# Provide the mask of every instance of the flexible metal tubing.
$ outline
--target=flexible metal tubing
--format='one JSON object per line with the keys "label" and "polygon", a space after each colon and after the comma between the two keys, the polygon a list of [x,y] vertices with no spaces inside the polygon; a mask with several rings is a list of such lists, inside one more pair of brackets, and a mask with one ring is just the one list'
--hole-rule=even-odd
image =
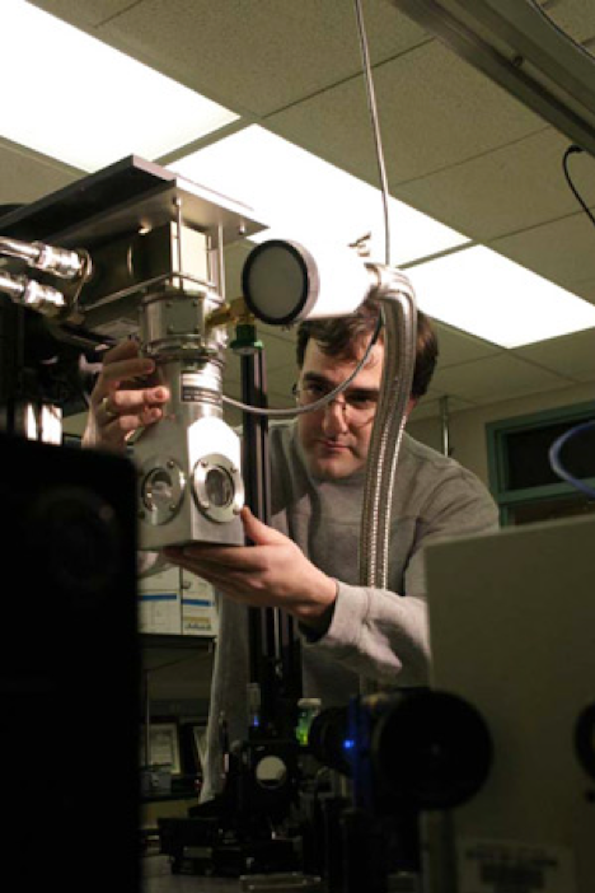
{"label": "flexible metal tubing", "polygon": [[361,585],[377,588],[388,588],[388,562],[392,500],[402,437],[406,421],[407,406],[410,398],[416,357],[417,314],[414,291],[409,281],[400,271],[377,267],[379,282],[375,295],[382,300],[385,319],[385,357],[379,405],[372,432],[367,465],[361,525],[359,578]]}

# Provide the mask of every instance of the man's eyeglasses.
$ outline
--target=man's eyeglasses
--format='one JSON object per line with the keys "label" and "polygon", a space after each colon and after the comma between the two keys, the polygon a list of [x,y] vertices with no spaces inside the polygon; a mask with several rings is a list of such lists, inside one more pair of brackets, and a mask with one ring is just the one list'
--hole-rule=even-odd
{"label": "man's eyeglasses", "polygon": [[[328,402],[322,409],[327,410],[333,403],[340,406],[346,419],[358,427],[364,425],[373,419],[378,404],[379,394],[377,390],[356,389],[348,389]],[[307,406],[313,404],[329,395],[334,388],[328,384],[320,382],[307,380],[303,383],[294,385],[292,391],[299,406]]]}

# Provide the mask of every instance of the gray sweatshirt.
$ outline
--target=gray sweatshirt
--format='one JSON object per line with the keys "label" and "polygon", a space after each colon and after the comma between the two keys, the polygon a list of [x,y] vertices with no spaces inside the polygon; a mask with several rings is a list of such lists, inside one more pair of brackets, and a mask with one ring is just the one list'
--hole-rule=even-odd
{"label": "gray sweatshirt", "polygon": [[[364,470],[342,480],[318,481],[309,474],[296,433],[295,422],[272,426],[269,435],[271,470],[271,526],[290,537],[317,567],[338,581],[338,594],[330,627],[324,636],[314,640],[303,634],[302,667],[304,697],[320,697],[323,707],[344,704],[359,690],[359,676],[375,680],[385,688],[427,684],[430,657],[426,609],[423,546],[440,538],[495,531],[498,525],[496,506],[483,484],[460,464],[404,435],[401,447],[392,510],[388,590],[358,586],[358,552],[365,474]],[[246,691],[248,676],[247,607],[221,597],[219,608],[219,631],[212,682],[208,737],[208,757],[201,800],[210,799],[220,786],[219,717],[225,715],[230,741],[247,738]]]}

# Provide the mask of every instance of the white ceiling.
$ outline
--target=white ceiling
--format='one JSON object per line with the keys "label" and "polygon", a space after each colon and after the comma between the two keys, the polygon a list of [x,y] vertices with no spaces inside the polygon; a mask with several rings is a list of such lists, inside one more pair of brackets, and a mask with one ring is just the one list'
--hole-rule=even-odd
{"label": "white ceiling", "polygon": [[[363,0],[391,195],[595,303],[595,228],[578,205],[563,176],[562,155],[570,141],[398,11],[389,0]],[[242,116],[241,124],[257,123],[377,186],[377,164],[369,121],[352,0],[49,0],[37,0],[35,4],[185,84]],[[588,331],[509,351],[440,324],[441,363],[422,414],[438,414],[438,397],[449,395],[451,411],[595,381],[595,330]],[[0,138],[0,204],[31,201],[83,176],[80,172]],[[265,329],[269,386],[272,405],[285,405],[295,375],[290,333]],[[595,39],[595,3],[590,0],[550,0],[544,4],[565,30],[590,46]],[[595,159],[586,154],[571,156],[573,179],[588,205],[595,206]],[[234,289],[248,247],[238,243],[228,250],[228,281]],[[238,363],[232,359],[226,376],[229,393],[237,393]],[[165,164],[186,153],[181,152],[156,161]]]}

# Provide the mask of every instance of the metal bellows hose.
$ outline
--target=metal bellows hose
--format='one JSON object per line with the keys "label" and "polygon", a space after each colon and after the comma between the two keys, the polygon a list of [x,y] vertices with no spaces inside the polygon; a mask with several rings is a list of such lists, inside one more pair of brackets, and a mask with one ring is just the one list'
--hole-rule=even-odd
{"label": "metal bellows hose", "polygon": [[410,282],[399,270],[368,264],[379,280],[373,292],[382,302],[385,328],[384,364],[378,408],[372,433],[367,465],[361,525],[359,579],[361,585],[377,588],[388,588],[388,558],[392,500],[401,443],[406,420],[407,406],[410,398],[416,359],[417,315],[414,291]]}

